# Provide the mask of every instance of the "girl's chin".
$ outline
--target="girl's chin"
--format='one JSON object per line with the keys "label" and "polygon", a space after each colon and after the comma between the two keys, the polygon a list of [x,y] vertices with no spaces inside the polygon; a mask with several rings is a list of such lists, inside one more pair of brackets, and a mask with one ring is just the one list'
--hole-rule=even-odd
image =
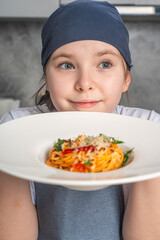
{"label": "girl's chin", "polygon": [[96,108],[69,108],[65,109],[58,110],[60,111],[76,111],[91,112],[108,112],[104,109]]}

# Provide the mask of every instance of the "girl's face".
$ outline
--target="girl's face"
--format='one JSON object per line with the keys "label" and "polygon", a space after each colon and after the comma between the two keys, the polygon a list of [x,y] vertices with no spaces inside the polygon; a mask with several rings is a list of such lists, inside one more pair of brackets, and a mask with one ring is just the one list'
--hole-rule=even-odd
{"label": "girl's face", "polygon": [[51,56],[46,66],[46,87],[50,94],[53,104],[58,111],[86,111],[109,112],[113,111],[119,102],[123,92],[127,91],[131,80],[130,73],[127,69],[125,61],[118,50],[111,45],[104,42],[91,40],[86,40],[82,41],[77,41],[64,45],[56,50]]}

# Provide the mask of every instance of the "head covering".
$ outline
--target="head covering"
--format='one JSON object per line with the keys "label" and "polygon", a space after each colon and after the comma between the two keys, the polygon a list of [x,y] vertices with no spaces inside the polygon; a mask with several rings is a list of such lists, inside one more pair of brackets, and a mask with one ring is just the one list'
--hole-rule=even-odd
{"label": "head covering", "polygon": [[131,57],[129,47],[129,35],[127,29],[126,29],[117,9],[112,5],[106,1],[102,2],[98,1],[74,1],[59,8],[54,12],[51,15],[45,23],[43,27],[41,36],[42,38],[42,52],[41,56],[42,64],[43,68],[44,68],[49,58],[54,51],[58,48],[68,43],[81,40],[96,40],[105,42],[112,45],[118,49],[127,63],[129,70],[131,67]]}

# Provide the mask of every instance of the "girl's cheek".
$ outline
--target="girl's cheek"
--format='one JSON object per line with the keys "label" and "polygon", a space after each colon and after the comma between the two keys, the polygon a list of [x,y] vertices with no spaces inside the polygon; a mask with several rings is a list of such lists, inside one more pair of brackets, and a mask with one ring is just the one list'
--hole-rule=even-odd
{"label": "girl's cheek", "polygon": [[48,88],[48,90],[50,93],[54,98],[58,96],[61,97],[59,96],[64,96],[66,91],[67,91],[68,88],[61,82],[57,82],[59,81],[55,82],[50,82],[52,83],[48,85],[49,90]]}
{"label": "girl's cheek", "polygon": [[49,89],[52,89],[53,87],[53,89],[57,87],[58,86],[60,82],[57,80],[56,79],[58,78],[52,77],[52,75],[48,77],[46,81]]}

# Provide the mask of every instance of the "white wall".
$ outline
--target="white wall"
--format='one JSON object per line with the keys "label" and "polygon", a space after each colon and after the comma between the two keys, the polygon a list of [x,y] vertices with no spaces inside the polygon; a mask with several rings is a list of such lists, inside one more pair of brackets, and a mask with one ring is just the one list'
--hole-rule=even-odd
{"label": "white wall", "polygon": [[[12,18],[16,17],[17,18],[21,17],[24,18],[31,18],[35,17],[40,18],[45,18],[49,16],[59,5],[61,2],[61,4],[65,4],[74,1],[72,0],[0,0],[0,17],[7,17]],[[108,0],[110,3],[115,4],[128,4],[126,3],[139,5],[142,4],[151,4],[160,5],[160,0]],[[100,0],[98,1],[102,1],[104,0]]]}
{"label": "white wall", "polygon": [[45,18],[49,16],[59,5],[59,0],[0,0],[0,17],[21,17],[25,18],[30,17],[30,18],[35,17]]}

